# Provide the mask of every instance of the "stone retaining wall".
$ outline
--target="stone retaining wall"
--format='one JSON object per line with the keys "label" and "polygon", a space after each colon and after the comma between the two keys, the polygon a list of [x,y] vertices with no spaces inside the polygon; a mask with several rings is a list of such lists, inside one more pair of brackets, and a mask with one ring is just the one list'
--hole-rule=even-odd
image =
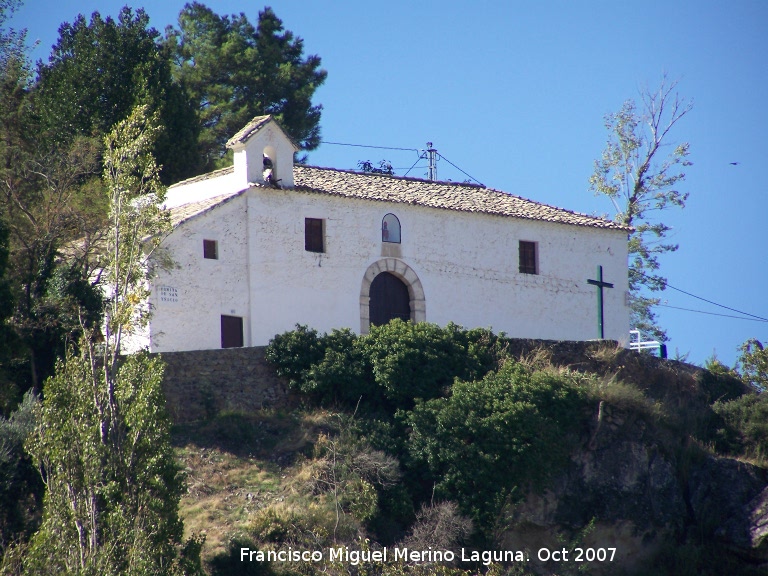
{"label": "stone retaining wall", "polygon": [[222,411],[250,411],[268,407],[277,407],[285,404],[288,397],[287,385],[278,378],[265,359],[265,347],[237,348],[161,353],[166,365],[163,387],[169,412],[174,422],[181,423],[211,417]]}
{"label": "stone retaining wall", "polygon": [[[222,411],[236,411],[245,412],[271,407],[281,407],[287,404],[290,394],[286,383],[277,377],[265,358],[265,347],[235,348],[165,353],[161,355],[167,364],[163,386],[169,411],[174,422],[181,423],[212,417]],[[524,339],[509,339],[508,350],[513,359],[525,356],[538,349],[545,351],[554,364],[568,366],[577,370],[615,374],[622,380],[634,384],[653,398],[660,399],[672,394],[681,395],[680,387],[697,388],[693,383],[703,370],[697,367],[623,349],[615,341],[555,341]]]}

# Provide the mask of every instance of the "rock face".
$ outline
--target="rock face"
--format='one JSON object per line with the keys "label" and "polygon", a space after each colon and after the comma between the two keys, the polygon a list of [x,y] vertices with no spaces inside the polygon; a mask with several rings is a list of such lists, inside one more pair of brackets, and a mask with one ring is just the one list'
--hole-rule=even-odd
{"label": "rock face", "polygon": [[[661,440],[653,426],[637,415],[621,411],[601,403],[593,427],[581,450],[573,453],[569,467],[555,479],[543,493],[532,487],[525,499],[510,512],[504,542],[508,549],[529,549],[535,562],[537,550],[582,547],[617,548],[613,563],[594,563],[588,568],[591,574],[615,574],[618,567],[631,572],[646,565],[665,544],[682,542],[690,531],[707,534],[750,563],[768,563],[768,474],[761,468],[732,459],[704,456],[697,448],[671,445]],[[563,571],[563,565],[549,562],[531,566],[545,573]]]}
{"label": "rock face", "polygon": [[768,478],[765,470],[749,464],[734,460],[709,457],[692,472],[689,482],[690,506],[697,522],[713,531],[715,537],[732,548],[737,553],[753,560],[768,560]]}

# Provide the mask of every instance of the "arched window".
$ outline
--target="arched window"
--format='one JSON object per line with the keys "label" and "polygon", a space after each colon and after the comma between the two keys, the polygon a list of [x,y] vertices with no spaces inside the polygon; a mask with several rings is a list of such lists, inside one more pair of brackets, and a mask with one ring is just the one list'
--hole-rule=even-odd
{"label": "arched window", "polygon": [[387,213],[382,220],[382,242],[399,243],[401,242],[401,229],[399,220],[393,213]]}
{"label": "arched window", "polygon": [[268,185],[279,188],[279,184],[280,180],[277,176],[277,171],[276,154],[275,149],[271,146],[265,146],[262,156],[263,166],[262,174],[264,182]]}

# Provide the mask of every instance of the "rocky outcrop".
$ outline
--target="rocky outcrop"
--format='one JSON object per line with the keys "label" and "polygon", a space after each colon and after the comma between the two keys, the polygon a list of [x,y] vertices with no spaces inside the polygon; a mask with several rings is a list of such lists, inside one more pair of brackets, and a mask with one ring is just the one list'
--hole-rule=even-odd
{"label": "rocky outcrop", "polygon": [[[640,416],[622,411],[601,403],[593,427],[580,450],[573,453],[568,468],[557,476],[542,493],[532,486],[525,498],[510,511],[504,543],[508,549],[529,549],[535,555],[540,548],[585,547],[617,548],[613,563],[592,563],[590,574],[614,574],[617,565],[630,572],[644,566],[666,544],[683,542],[688,534],[706,535],[752,564],[768,563],[768,473],[762,468],[732,459],[706,455],[696,446],[673,445]],[[538,567],[545,572],[564,568],[544,563]]]}
{"label": "rocky outcrop", "polygon": [[692,512],[697,524],[710,531],[719,540],[730,547],[737,553],[753,560],[768,561],[768,473],[763,469],[750,464],[731,459],[708,457],[691,472],[689,483],[689,499]]}

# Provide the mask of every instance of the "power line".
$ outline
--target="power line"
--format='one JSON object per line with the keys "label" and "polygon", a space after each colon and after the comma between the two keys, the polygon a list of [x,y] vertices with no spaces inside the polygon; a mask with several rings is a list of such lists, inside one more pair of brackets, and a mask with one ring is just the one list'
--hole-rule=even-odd
{"label": "power line", "polygon": [[325,141],[321,141],[321,143],[326,144],[345,146],[353,147],[368,148],[379,149],[392,150],[409,151],[413,151],[419,153],[418,149],[407,148],[367,145],[347,143],[333,142]]}
{"label": "power line", "polygon": [[485,189],[485,185],[475,178],[454,164],[443,155],[439,154],[440,158],[444,160],[468,177],[476,182]]}
{"label": "power line", "polygon": [[759,319],[757,318],[746,318],[742,316],[738,316],[704,311],[680,307],[664,304],[658,304],[657,306],[692,312],[723,317],[744,320],[751,321],[764,322],[768,322],[768,320]]}
{"label": "power line", "polygon": [[[708,303],[743,315],[748,316],[761,321],[768,322],[768,318],[766,318],[739,310],[707,299],[696,295],[671,285],[665,279],[661,279],[662,283],[665,288],[670,288],[694,298],[701,300]],[[638,274],[649,279],[654,280],[654,278],[638,270],[632,270],[629,272]]]}
{"label": "power line", "polygon": [[[321,141],[321,143],[326,144],[352,147],[378,149],[404,151],[412,151],[418,153],[419,157],[414,165],[405,172],[404,177],[415,167],[419,160],[426,158],[420,149],[393,147],[347,143],[325,141]],[[481,182],[463,170],[453,163],[442,154],[437,153],[438,158],[444,160],[447,162],[453,167],[482,187],[486,186]]]}
{"label": "power line", "polygon": [[403,176],[404,177],[415,167],[417,163],[423,159],[422,156],[419,156],[414,164],[407,170]]}

